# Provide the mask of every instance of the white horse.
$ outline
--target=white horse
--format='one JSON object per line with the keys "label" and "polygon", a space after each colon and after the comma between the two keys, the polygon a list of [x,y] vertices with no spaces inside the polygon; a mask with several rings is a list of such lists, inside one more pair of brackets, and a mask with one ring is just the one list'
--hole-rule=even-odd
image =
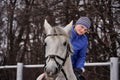
{"label": "white horse", "polygon": [[45,19],[44,26],[46,34],[45,43],[45,54],[46,62],[45,66],[44,70],[45,68],[45,73],[46,75],[43,74],[38,77],[37,80],[42,80],[44,79],[40,79],[43,78],[45,76],[46,79],[45,80],[77,80],[75,75],[73,71],[71,60],[71,56],[72,50],[71,45],[69,39],[70,35],[70,31],[72,27],[73,21],[70,22],[67,26],[63,28],[58,26],[52,27],[51,26]]}

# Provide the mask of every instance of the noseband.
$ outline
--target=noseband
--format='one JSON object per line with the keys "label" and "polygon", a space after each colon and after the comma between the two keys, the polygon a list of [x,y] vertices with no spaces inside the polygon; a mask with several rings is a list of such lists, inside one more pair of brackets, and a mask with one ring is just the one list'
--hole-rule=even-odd
{"label": "noseband", "polygon": [[[69,56],[69,52],[71,52],[70,47],[69,43],[68,45],[67,43],[67,48],[65,57],[63,58],[57,55],[50,55],[46,57],[46,61],[48,58],[48,62],[50,59],[53,59],[56,63],[59,69],[60,70],[61,70],[64,75],[66,79],[67,80],[68,80],[64,70],[63,67],[66,61]],[[62,36],[64,34],[50,34],[45,37],[52,36]],[[57,58],[59,59],[64,63],[60,64],[56,59]],[[46,64],[45,65],[46,67]]]}

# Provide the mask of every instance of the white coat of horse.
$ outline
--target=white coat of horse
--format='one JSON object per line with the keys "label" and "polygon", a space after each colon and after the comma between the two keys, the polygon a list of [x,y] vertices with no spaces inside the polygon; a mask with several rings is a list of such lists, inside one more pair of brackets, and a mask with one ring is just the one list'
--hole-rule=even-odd
{"label": "white coat of horse", "polygon": [[63,28],[58,26],[53,27],[46,21],[48,20],[45,20],[44,25],[45,30],[46,34],[45,43],[45,56],[46,60],[45,69],[44,67],[45,71],[44,74],[39,75],[41,76],[38,76],[37,80],[43,80],[43,77],[45,77],[45,80],[77,80],[75,75],[73,71],[71,60],[71,56],[72,50],[71,45],[69,39],[70,35],[70,31],[72,27],[73,21],[71,21],[68,25]]}

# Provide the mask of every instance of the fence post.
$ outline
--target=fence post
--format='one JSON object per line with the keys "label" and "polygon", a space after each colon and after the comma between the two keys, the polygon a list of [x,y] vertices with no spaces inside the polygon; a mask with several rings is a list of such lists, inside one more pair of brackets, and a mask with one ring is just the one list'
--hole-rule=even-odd
{"label": "fence post", "polygon": [[23,63],[17,63],[17,75],[16,80],[22,80],[23,78]]}
{"label": "fence post", "polygon": [[111,58],[110,59],[111,62],[110,67],[110,80],[119,80],[119,65],[118,58],[117,57],[113,57]]}

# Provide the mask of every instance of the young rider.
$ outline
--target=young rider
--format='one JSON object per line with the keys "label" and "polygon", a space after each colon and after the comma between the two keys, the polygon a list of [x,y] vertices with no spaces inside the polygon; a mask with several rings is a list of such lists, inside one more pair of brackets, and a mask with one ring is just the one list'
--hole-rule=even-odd
{"label": "young rider", "polygon": [[89,18],[87,17],[82,17],[78,19],[73,27],[71,31],[71,35],[70,40],[72,45],[73,51],[73,53],[71,57],[73,67],[75,74],[82,74],[80,73],[84,72],[84,66],[86,55],[87,48],[88,44],[88,40],[86,35],[85,34],[88,30],[91,24],[91,22]]}

